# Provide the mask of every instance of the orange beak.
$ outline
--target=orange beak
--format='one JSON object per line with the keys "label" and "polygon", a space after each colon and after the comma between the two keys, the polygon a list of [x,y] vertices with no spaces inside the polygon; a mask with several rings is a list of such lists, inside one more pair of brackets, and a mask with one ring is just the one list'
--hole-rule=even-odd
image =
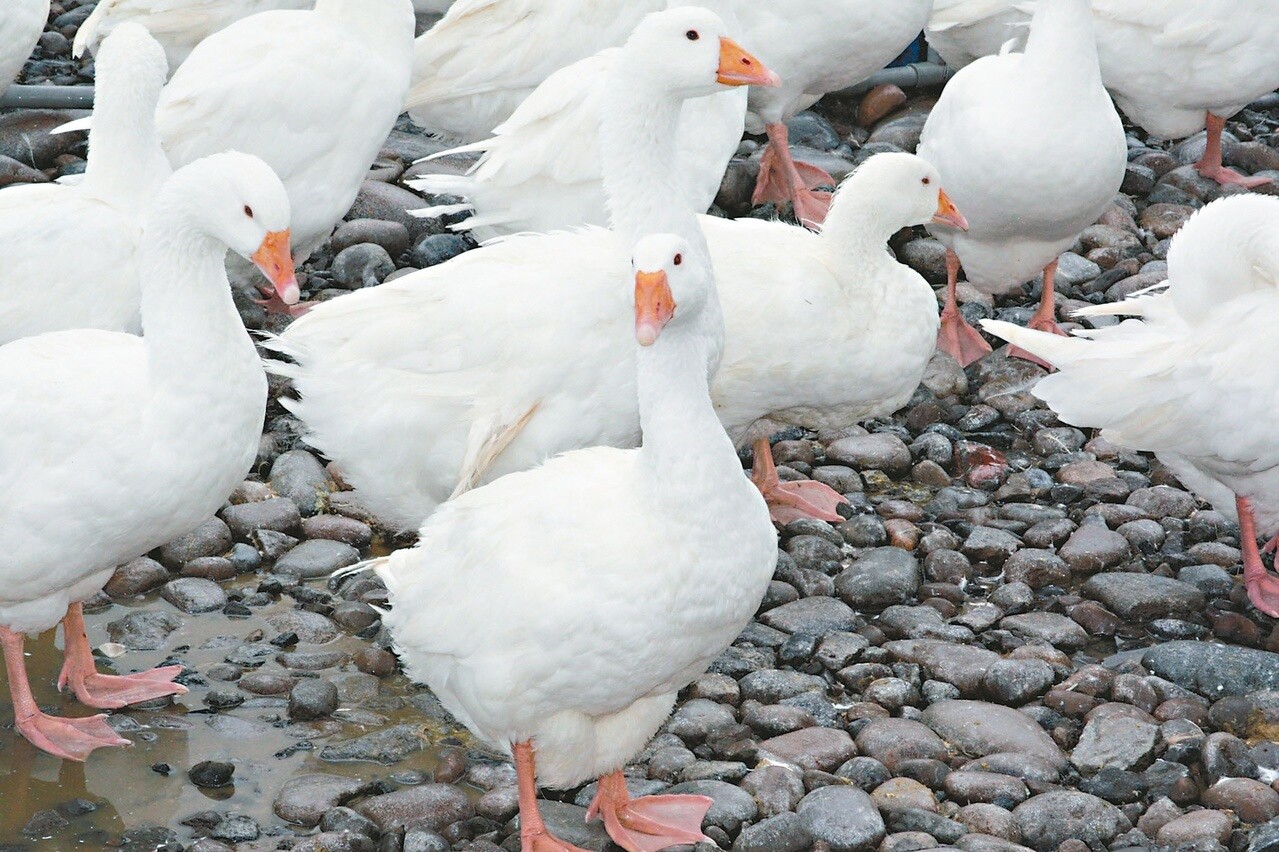
{"label": "orange beak", "polygon": [[290,230],[269,232],[261,245],[250,259],[272,284],[281,300],[287,305],[297,304],[300,298],[300,291],[296,279],[290,244]]}
{"label": "orange beak", "polygon": [[731,86],[754,85],[772,87],[780,85],[780,77],[730,38],[720,37],[720,60],[717,71],[717,81],[721,84]]}
{"label": "orange beak", "polygon": [[665,271],[650,272],[638,271],[635,276],[635,314],[636,338],[641,346],[650,346],[656,341],[664,327],[674,315],[676,307]]}
{"label": "orange beak", "polygon": [[945,225],[965,231],[969,228],[967,220],[954,204],[943,189],[939,193],[937,209],[932,219],[933,223]]}

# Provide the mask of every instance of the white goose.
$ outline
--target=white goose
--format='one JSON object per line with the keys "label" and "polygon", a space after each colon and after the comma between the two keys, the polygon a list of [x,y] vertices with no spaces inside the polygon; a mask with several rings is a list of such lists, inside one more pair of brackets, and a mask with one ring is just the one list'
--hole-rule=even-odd
{"label": "white goose", "polygon": [[260,360],[233,307],[222,262],[228,247],[257,263],[274,283],[282,299],[297,301],[297,287],[289,254],[287,195],[268,167],[243,154],[224,154],[187,166],[166,182],[147,222],[141,262],[144,337],[94,330],[61,331],[27,338],[0,347],[0,545],[6,555],[0,570],[0,632],[18,731],[38,747],[65,759],[82,760],[96,747],[126,744],[100,716],[82,719],[53,718],[38,710],[25,675],[22,635],[44,632],[65,618],[66,658],[59,684],[70,684],[81,701],[103,709],[186,691],[172,681],[180,666],[121,677],[97,675],[79,604],[102,588],[116,566],[191,530],[213,514],[248,471],[256,454],[267,393]]}
{"label": "white goose", "polygon": [[829,204],[829,193],[812,191],[815,186],[835,184],[829,173],[809,164],[796,164],[790,153],[786,120],[814,103],[825,94],[858,83],[888,64],[925,28],[934,0],[837,0],[817,4],[802,0],[777,0],[767,3],[739,2],[737,10],[747,44],[757,44],[761,57],[783,80],[777,89],[751,91],[747,128],[751,133],[767,132],[769,141],[760,164],[760,172],[753,199],[756,204],[768,201],[791,202],[799,221],[821,224]]}
{"label": "white goose", "polygon": [[98,44],[121,23],[132,22],[145,26],[163,47],[167,56],[170,69],[175,69],[183,63],[197,45],[210,35],[243,18],[265,11],[284,9],[296,10],[313,8],[316,0],[101,0],[80,27],[73,43],[73,55],[79,57],[86,51],[95,52]]}
{"label": "white goose", "polygon": [[[628,242],[652,230],[685,234],[704,255],[705,248],[679,178],[669,168],[682,101],[735,86],[775,82],[775,76],[724,35],[725,24],[710,11],[688,6],[653,14],[637,27],[624,49],[628,58],[609,75],[601,125],[601,154],[615,228],[509,238],[392,282],[325,302],[290,326],[277,345],[299,363],[278,369],[294,378],[301,400],[294,408],[309,430],[308,440],[339,464],[371,508],[390,524],[412,529],[451,495],[511,471],[525,470],[562,451],[594,445],[634,446],[640,437],[633,382],[634,349],[623,309],[630,295],[616,285],[627,273]],[[710,305],[701,315],[718,321],[718,306]],[[718,360],[718,350],[706,353],[708,369]]]}
{"label": "white goose", "polygon": [[[91,328],[136,333],[140,330],[138,249],[145,213],[170,170],[153,123],[155,107],[168,72],[162,50],[141,26],[124,24],[105,42],[97,60],[96,120],[89,138],[89,160],[83,182],[68,186],[52,184],[13,187],[0,192],[0,344],[30,335],[67,328]],[[75,240],[66,239],[67,222],[74,222]]]}
{"label": "white goose", "polygon": [[439,22],[416,40],[412,83],[403,106],[417,124],[445,138],[466,144],[487,139],[550,74],[597,51],[622,44],[630,33],[648,13],[665,9],[668,0],[457,0]]}
{"label": "white goose", "polygon": [[15,80],[35,47],[47,21],[50,9],[50,0],[9,0],[0,11],[0,95]]}
{"label": "white goose", "polygon": [[[429,193],[463,196],[476,213],[452,228],[472,231],[480,240],[521,232],[545,232],[589,225],[609,225],[599,148],[599,127],[606,80],[622,49],[610,48],[554,72],[530,94],[509,119],[497,127],[491,139],[432,155],[428,160],[469,151],[483,151],[483,156],[466,175],[435,174],[407,182],[414,188]],[[741,141],[747,104],[747,90],[740,88],[686,101],[681,111],[677,162],[684,177],[689,210],[705,213],[718,193],[727,164]]]}
{"label": "white goose", "polygon": [[1083,338],[1049,335],[1000,322],[984,321],[983,327],[1052,363],[1061,371],[1040,381],[1034,392],[1067,422],[1082,427],[1099,427],[1106,438],[1119,445],[1153,452],[1189,487],[1240,523],[1244,578],[1251,601],[1261,611],[1279,618],[1279,577],[1264,569],[1257,546],[1258,532],[1267,539],[1279,534],[1279,444],[1268,424],[1279,401],[1279,367],[1273,351],[1273,318],[1279,310],[1279,198],[1245,195],[1216,200],[1194,215],[1175,236],[1168,257],[1168,291],[1084,310],[1084,315],[1127,314],[1139,317],[1108,328],[1079,332]]}
{"label": "white goose", "polygon": [[834,508],[845,499],[832,489],[813,481],[779,483],[767,436],[786,425],[835,429],[898,410],[916,390],[935,347],[938,328],[937,301],[929,284],[884,249],[889,238],[901,228],[933,221],[962,229],[967,223],[947,197],[935,168],[910,154],[884,154],[872,157],[842,183],[820,234],[776,221],[701,219],[717,274],[725,317],[726,341],[721,366],[711,385],[716,410],[736,444],[754,444],[756,481],[780,523],[806,516],[841,521]]}
{"label": "white goose", "polygon": [[430,686],[446,708],[482,739],[513,755],[518,775],[522,849],[540,852],[581,852],[548,832],[537,807],[536,782],[561,789],[598,777],[601,785],[588,814],[601,816],[613,841],[633,852],[702,841],[701,821],[712,802],[708,797],[668,795],[630,799],[621,770],[667,719],[680,689],[705,670],[748,623],[772,578],[777,541],[763,501],[747,479],[707,397],[706,349],[715,346],[698,314],[714,303],[714,278],[696,250],[677,236],[656,234],[635,247],[633,333],[641,348],[635,361],[643,443],[639,449],[592,448],[566,453],[532,470],[512,474],[448,502],[422,526],[418,545],[374,562],[392,597],[386,622],[409,676]]}
{"label": "white goose", "polygon": [[295,258],[303,260],[328,236],[333,225],[349,210],[371,165],[397,119],[408,82],[415,19],[410,0],[318,0],[313,11],[268,11],[240,20],[202,41],[172,77],[161,97],[156,120],[166,153],[175,168],[212,153],[233,149],[255,155],[269,164],[287,188],[294,213],[293,234]]}
{"label": "white goose", "polygon": [[[1091,0],[1102,78],[1125,116],[1155,137],[1180,140],[1207,128],[1207,150],[1196,166],[1200,173],[1221,183],[1253,187],[1267,182],[1267,178],[1245,177],[1223,166],[1221,140],[1225,121],[1253,100],[1279,88],[1279,67],[1272,59],[1272,47],[1279,38],[1279,23],[1268,0]],[[1006,25],[1027,18],[1022,0],[939,0],[937,13],[930,25],[930,40],[947,61],[956,64],[999,50],[998,37],[1019,37],[1020,30]],[[954,7],[942,12],[943,3]]]}
{"label": "white goose", "polygon": [[1003,293],[1020,286],[1042,269],[1044,281],[1040,307],[1029,324],[1034,328],[1056,330],[1053,283],[1058,256],[1112,203],[1124,178],[1127,150],[1122,124],[1101,81],[1087,0],[1040,0],[1025,52],[983,58],[962,69],[947,85],[924,128],[917,153],[937,166],[948,192],[970,222],[966,233],[935,224],[929,228],[947,247],[948,288],[938,345],[966,366],[991,349],[959,312],[954,291],[961,263],[970,283],[987,293]]}

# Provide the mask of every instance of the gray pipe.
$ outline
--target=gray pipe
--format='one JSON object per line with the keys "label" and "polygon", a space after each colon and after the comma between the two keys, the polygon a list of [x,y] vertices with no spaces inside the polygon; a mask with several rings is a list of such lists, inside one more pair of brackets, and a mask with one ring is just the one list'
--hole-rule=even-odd
{"label": "gray pipe", "polygon": [[864,81],[851,87],[841,90],[835,94],[842,96],[860,96],[877,86],[885,84],[895,85],[903,89],[912,89],[944,85],[956,71],[951,67],[930,62],[922,62],[899,67],[883,69]]}
{"label": "gray pipe", "polygon": [[0,98],[0,108],[57,109],[93,109],[94,88],[90,86],[56,86],[12,85]]}

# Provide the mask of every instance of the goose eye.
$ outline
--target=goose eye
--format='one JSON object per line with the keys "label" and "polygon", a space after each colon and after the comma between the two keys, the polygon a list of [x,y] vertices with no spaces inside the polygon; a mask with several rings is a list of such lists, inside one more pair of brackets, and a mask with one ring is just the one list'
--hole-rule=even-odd
{"label": "goose eye", "polygon": [[922,184],[927,185],[931,184],[931,179],[928,177],[924,177],[922,180]]}
{"label": "goose eye", "polygon": [[243,209],[246,216],[253,219],[254,214],[253,210],[249,205],[245,205]]}
{"label": "goose eye", "polygon": [[695,41],[700,38],[700,34],[695,30],[690,30],[686,32],[686,38],[691,41]]}
{"label": "goose eye", "polygon": [[682,254],[678,253],[674,256],[673,261],[674,265],[678,266],[682,264]]}

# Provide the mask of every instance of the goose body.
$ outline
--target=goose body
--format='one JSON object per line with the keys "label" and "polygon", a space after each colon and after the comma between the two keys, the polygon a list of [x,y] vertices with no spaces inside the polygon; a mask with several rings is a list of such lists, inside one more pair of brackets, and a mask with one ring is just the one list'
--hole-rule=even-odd
{"label": "goose body", "polygon": [[411,87],[404,104],[414,121],[431,132],[461,143],[476,143],[489,137],[552,72],[604,49],[620,45],[648,13],[665,9],[666,0],[457,0],[437,24],[416,40]]}
{"label": "goose body", "polygon": [[0,11],[0,95],[16,79],[33,50],[43,30],[49,15],[50,0],[10,0]]}
{"label": "goose body", "polygon": [[[136,333],[140,331],[138,246],[142,236],[144,216],[159,186],[171,172],[155,131],[154,112],[167,72],[162,50],[140,25],[125,25],[105,44],[97,63],[97,120],[90,134],[89,160],[84,180],[76,185],[38,185],[13,187],[0,192],[0,345],[21,337],[68,328],[91,328]],[[74,222],[75,240],[66,240],[67,222]]]}
{"label": "goose body", "polygon": [[[325,302],[294,323],[274,344],[298,362],[275,368],[292,378],[301,398],[293,407],[308,429],[308,440],[337,463],[368,505],[388,523],[412,529],[451,496],[506,473],[528,469],[558,452],[595,445],[634,446],[640,437],[635,399],[633,335],[625,311],[628,241],[650,229],[687,235],[697,251],[706,252],[678,175],[669,170],[682,100],[714,93],[732,85],[773,81],[769,72],[724,35],[725,24],[708,10],[686,7],[651,15],[632,35],[624,49],[634,58],[610,73],[600,145],[607,191],[614,207],[613,229],[511,237],[386,284]],[[720,322],[715,300],[701,314],[707,322]],[[706,366],[712,370],[719,356],[717,347],[706,353]],[[752,73],[736,79],[728,77],[749,62]],[[349,416],[351,409],[364,412],[358,423]]]}
{"label": "goose body", "polygon": [[1127,148],[1121,122],[1101,82],[1087,0],[1043,0],[1037,9],[1025,52],[985,57],[960,70],[947,86],[924,127],[917,154],[937,166],[949,194],[970,223],[967,232],[934,225],[929,228],[952,254],[952,272],[943,324],[943,347],[966,365],[990,349],[963,320],[954,304],[955,267],[961,265],[970,284],[987,293],[1007,293],[1044,270],[1046,281],[1037,324],[1054,325],[1051,278],[1058,256],[1112,203],[1124,176]]}
{"label": "goose body", "polygon": [[198,44],[212,34],[241,19],[261,12],[284,9],[297,10],[313,8],[316,0],[101,0],[78,30],[73,45],[73,53],[78,57],[86,51],[95,51],[97,44],[121,23],[134,22],[144,26],[163,45],[171,70],[182,64]]}
{"label": "goose body", "polygon": [[0,636],[6,652],[19,729],[37,745],[61,756],[81,759],[96,746],[120,744],[109,730],[86,731],[38,712],[14,669],[21,658],[21,635],[46,631],[67,616],[68,653],[63,675],[84,702],[107,708],[183,690],[152,673],[111,679],[95,674],[78,603],[101,589],[116,566],[185,533],[212,515],[247,473],[257,452],[267,388],[260,362],[232,304],[222,263],[227,246],[263,264],[286,300],[298,294],[287,252],[288,203],[282,187],[262,162],[231,153],[199,162],[173,175],[159,195],[147,224],[140,263],[145,337],[98,330],[69,330],[28,337],[0,347],[0,519],[0,542],[7,554],[0,576]]}
{"label": "goose body", "polygon": [[[635,306],[619,305],[644,345],[634,365],[644,440],[638,449],[591,448],[563,454],[534,469],[512,474],[454,499],[424,523],[417,546],[378,560],[377,572],[387,583],[393,607],[385,619],[409,676],[429,685],[445,707],[482,739],[503,750],[536,754],[536,779],[548,787],[571,787],[593,777],[615,776],[669,716],[679,690],[707,668],[750,620],[772,576],[777,540],[762,498],[741,472],[740,464],[709,403],[704,352],[716,343],[697,315],[715,288],[708,267],[682,238],[658,234],[636,246]],[[649,848],[627,843],[633,837],[610,812],[609,781],[602,780],[598,808],[613,839],[628,849]],[[536,833],[535,817],[521,800],[522,834]],[[682,827],[691,834],[684,843],[700,838],[701,813]],[[644,807],[644,798],[621,808]],[[644,287],[665,288],[660,297]]]}
{"label": "goose body", "polygon": [[267,11],[237,21],[201,42],[166,85],[157,112],[157,123],[166,152],[175,168],[217,151],[236,150],[258,156],[270,165],[287,188],[294,213],[293,246],[299,260],[308,256],[350,208],[367,173],[397,119],[407,85],[415,19],[410,0],[319,0],[314,10]]}
{"label": "goose body", "polygon": [[[543,232],[587,225],[609,225],[599,146],[600,107],[608,74],[622,51],[612,47],[560,69],[545,79],[488,140],[437,154],[432,158],[465,151],[483,151],[482,157],[466,175],[429,175],[409,184],[420,191],[465,197],[476,213],[453,228],[472,230],[479,239],[527,231]],[[746,107],[747,90],[739,89],[685,101],[681,110],[677,158],[690,211],[706,212],[718,192],[727,163],[740,144]]]}
{"label": "goose body", "polygon": [[935,0],[934,8],[926,29],[927,40],[948,65],[959,68],[969,64],[979,58],[1000,53],[1004,45],[1011,41],[1017,46],[1023,46],[1030,15],[1022,10],[1020,0]]}
{"label": "goose body", "polygon": [[1279,579],[1263,571],[1256,553],[1256,534],[1269,538],[1279,534],[1279,444],[1266,427],[1279,397],[1275,383],[1266,379],[1279,369],[1271,343],[1273,317],[1279,308],[1279,199],[1247,195],[1219,199],[1197,212],[1175,236],[1168,258],[1168,287],[1165,292],[1087,309],[1086,314],[1114,314],[1134,316],[1118,325],[1084,332],[1075,338],[1047,335],[999,322],[984,321],[985,328],[1052,363],[1060,371],[1040,381],[1034,390],[1066,423],[1101,429],[1104,437],[1118,445],[1153,452],[1191,488],[1229,518],[1238,518],[1244,528],[1245,576],[1253,602],[1271,616],[1279,612]]}

